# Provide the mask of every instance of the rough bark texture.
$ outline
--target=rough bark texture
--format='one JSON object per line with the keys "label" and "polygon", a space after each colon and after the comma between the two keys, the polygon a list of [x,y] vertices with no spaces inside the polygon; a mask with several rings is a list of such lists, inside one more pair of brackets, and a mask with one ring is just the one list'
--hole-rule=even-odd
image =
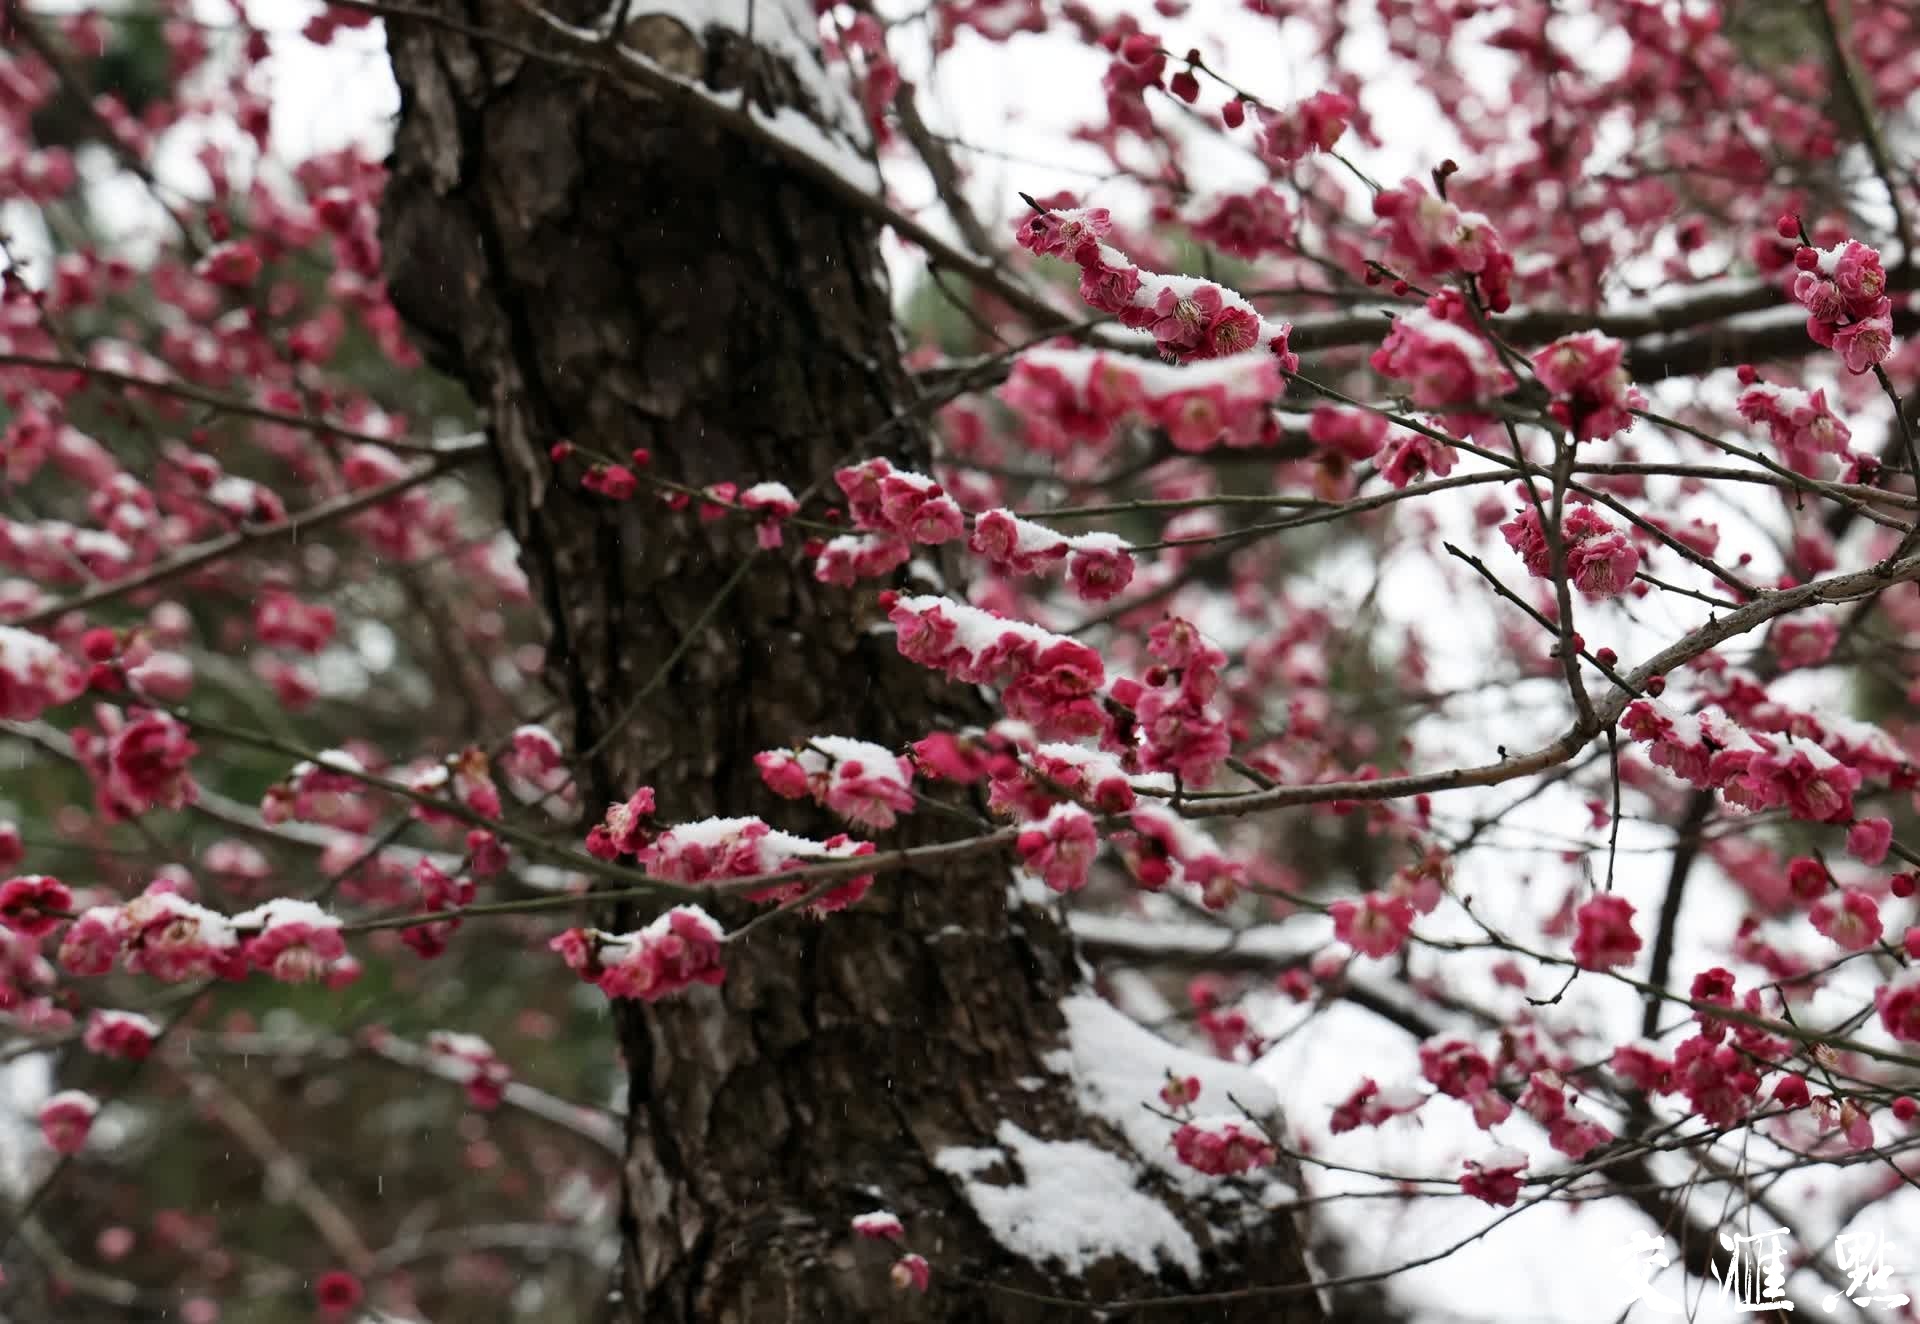
{"label": "rough bark texture", "polygon": [[[968,694],[897,658],[872,596],[816,586],[796,548],[758,556],[736,592],[653,694],[635,698],[753,547],[737,523],[700,524],[647,498],[616,506],[554,480],[546,448],[568,437],[612,456],[646,445],[662,472],[687,483],[770,478],[800,490],[846,460],[849,447],[910,402],[872,228],[746,147],[652,99],[433,24],[392,19],[389,40],[403,99],[384,229],[393,296],[432,358],[464,381],[488,417],[512,529],[550,620],[549,680],[571,707],[576,748],[607,747],[578,771],[593,807],[651,783],[668,820],[753,812],[818,836],[833,830],[770,799],[752,769],[751,754],[835,731],[893,744],[979,716]],[[822,924],[796,919],[763,927],[730,953],[726,985],[652,1008],[622,1004],[615,1020],[632,1077],[621,1280],[610,1315],[622,1321],[1041,1320],[1078,1314],[999,1287],[1090,1300],[1304,1281],[1304,1258],[1292,1220],[1193,1206],[1165,1196],[1206,1254],[1204,1282],[1107,1261],[1077,1279],[1000,1247],[931,1157],[949,1145],[990,1145],[1003,1118],[1039,1137],[1088,1139],[1125,1153],[1121,1137],[1078,1112],[1071,1087],[1042,1062],[1061,1037],[1060,1000],[1078,980],[1071,946],[1045,913],[1009,907],[1004,859],[937,876],[888,877],[862,906]],[[714,88],[738,88],[746,71],[763,97],[791,99],[794,82],[738,37],[646,19],[628,32],[667,65]],[[849,1238],[848,1218],[881,1205],[897,1210],[934,1266],[935,1291],[920,1299],[890,1289],[885,1249]],[[1151,1311],[1155,1319],[1319,1321],[1317,1298],[1296,1293]],[[435,11],[463,23],[540,40],[509,5],[440,0]],[[903,845],[956,829],[922,814],[885,839]],[[925,439],[903,426],[869,451],[912,459]]]}

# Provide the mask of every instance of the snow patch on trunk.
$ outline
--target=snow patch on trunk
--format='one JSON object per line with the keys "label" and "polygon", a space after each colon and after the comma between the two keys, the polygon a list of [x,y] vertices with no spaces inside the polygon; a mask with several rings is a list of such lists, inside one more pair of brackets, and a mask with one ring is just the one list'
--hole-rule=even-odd
{"label": "snow patch on trunk", "polygon": [[[1031,1136],[1010,1121],[1003,1121],[995,1134],[1002,1148],[951,1147],[934,1156],[936,1165],[960,1181],[967,1199],[998,1243],[1032,1262],[1056,1262],[1076,1277],[1107,1258],[1126,1259],[1151,1276],[1170,1263],[1197,1279],[1200,1269],[1198,1245],[1162,1201],[1139,1188],[1140,1170],[1131,1162],[1085,1141],[1048,1141]],[[1001,1186],[978,1178],[1011,1158],[1022,1181]]]}
{"label": "snow patch on trunk", "polygon": [[[1078,994],[1062,1002],[1068,1026],[1068,1046],[1049,1056],[1048,1067],[1073,1079],[1082,1110],[1118,1128],[1141,1159],[1153,1164],[1186,1193],[1231,1199],[1236,1188],[1179,1163],[1170,1141],[1176,1125],[1163,1116],[1160,1092],[1170,1076],[1200,1080],[1200,1105],[1209,1113],[1240,1117],[1239,1109],[1268,1124],[1277,1119],[1280,1104],[1273,1088],[1251,1067],[1227,1062],[1172,1044],[1149,1031],[1096,995]],[[1297,1197],[1290,1184],[1264,1173],[1253,1173],[1247,1179],[1265,1183],[1259,1198],[1268,1207]]]}

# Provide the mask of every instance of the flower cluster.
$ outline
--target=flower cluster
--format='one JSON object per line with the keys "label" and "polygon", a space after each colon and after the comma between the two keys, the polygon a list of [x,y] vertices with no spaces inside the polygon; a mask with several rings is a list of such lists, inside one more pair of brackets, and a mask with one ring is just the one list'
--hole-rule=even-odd
{"label": "flower cluster", "polygon": [[[439,798],[449,794],[470,812],[488,819],[498,818],[502,809],[502,802],[491,772],[491,761],[486,751],[477,746],[469,746],[457,755],[419,767],[406,779],[410,790],[419,796]],[[462,821],[458,815],[429,804],[416,801],[408,812],[422,822],[447,825]]]}
{"label": "flower cluster", "polygon": [[1288,350],[1289,324],[1268,322],[1245,299],[1210,282],[1190,277],[1150,274],[1133,265],[1123,253],[1100,241],[1111,232],[1111,215],[1105,208],[1044,210],[1016,225],[1016,242],[1038,255],[1055,256],[1074,262],[1081,268],[1080,296],[1093,308],[1116,317],[1124,326],[1150,332],[1162,356],[1172,362],[1231,357],[1259,349],[1267,350],[1289,373],[1297,367],[1297,358]]}
{"label": "flower cluster", "polygon": [[1886,275],[1877,250],[1850,239],[1843,244],[1821,250],[1803,245],[1794,255],[1793,297],[1808,310],[1807,332],[1813,341],[1840,354],[1849,372],[1862,374],[1884,361],[1893,351],[1892,299],[1885,293]]}
{"label": "flower cluster", "polygon": [[1130,830],[1115,835],[1115,845],[1142,888],[1156,892],[1171,885],[1186,884],[1198,889],[1200,902],[1209,909],[1223,909],[1239,896],[1247,875],[1245,865],[1228,857],[1217,842],[1176,813],[1157,804],[1138,804],[1129,815]]}
{"label": "flower cluster", "polygon": [[1085,445],[1105,449],[1121,425],[1140,421],[1161,428],[1177,450],[1201,454],[1221,446],[1244,448],[1271,444],[1280,437],[1269,407],[1284,392],[1283,364],[1266,355],[1235,355],[1199,363],[1163,364],[1085,348],[1038,348],[1019,355],[998,395],[1019,415],[1030,447],[1064,459]]}
{"label": "flower cluster", "polygon": [[1408,382],[1408,397],[1421,408],[1473,415],[1469,406],[1498,397],[1514,387],[1516,381],[1500,360],[1492,345],[1469,326],[1435,311],[1434,304],[1451,305],[1438,297],[1425,307],[1396,318],[1387,337],[1370,357],[1371,366],[1382,375]]}
{"label": "flower cluster", "polygon": [[1045,818],[1053,807],[1065,800],[1105,813],[1121,813],[1133,808],[1136,798],[1133,782],[1117,757],[1106,752],[1060,742],[1038,743],[1021,738],[1026,732],[1008,733],[997,729],[993,735],[1019,753],[991,759],[988,807],[992,812],[1031,820]]}
{"label": "flower cluster", "polygon": [[1295,213],[1284,197],[1275,190],[1264,185],[1243,193],[1231,193],[1211,197],[1194,205],[1185,213],[1191,234],[1227,254],[1251,260],[1269,253],[1292,249],[1295,239]]}
{"label": "flower cluster", "polygon": [[187,765],[198,751],[183,723],[165,713],[139,708],[123,711],[105,703],[94,710],[98,728],[76,727],[71,734],[74,752],[93,780],[97,804],[103,816],[112,821],[132,818],[157,808],[177,810],[196,802],[200,791]]}
{"label": "flower cluster", "polygon": [[1495,1069],[1482,1052],[1467,1040],[1454,1036],[1439,1035],[1423,1042],[1418,1051],[1423,1076],[1443,1093],[1467,1103],[1477,1124],[1485,1130],[1506,1119],[1512,1110],[1508,1100],[1494,1088]]}
{"label": "flower cluster", "polygon": [[1576,913],[1577,932],[1573,945],[1574,960],[1584,969],[1603,970],[1632,964],[1642,944],[1632,925],[1634,907],[1625,898],[1614,894],[1604,894],[1591,898],[1580,906]]}
{"label": "flower cluster", "polygon": [[1004,572],[1025,575],[1040,574],[1064,562],[1067,566],[1069,582],[1082,601],[1105,602],[1121,593],[1133,579],[1135,565],[1129,546],[1117,536],[1103,531],[1067,537],[1001,508],[977,515],[969,542],[970,549]]}
{"label": "flower cluster", "polygon": [[1553,396],[1547,411],[1573,434],[1576,441],[1603,439],[1632,428],[1632,410],[1645,407],[1646,399],[1630,381],[1624,365],[1624,346],[1618,341],[1596,332],[1582,332],[1553,341],[1535,355],[1531,362],[1536,378]]}
{"label": "flower cluster", "polygon": [[1263,106],[1256,111],[1260,129],[1256,142],[1259,154],[1270,163],[1281,166],[1291,165],[1317,152],[1329,152],[1345,132],[1356,108],[1352,100],[1338,92],[1322,91],[1282,110]]}
{"label": "flower cluster", "polygon": [[73,898],[71,890],[57,878],[44,875],[27,875],[10,879],[0,886],[0,925],[31,939],[38,939],[53,931],[72,908]]}
{"label": "flower cluster", "polygon": [[36,720],[46,709],[59,706],[77,697],[85,690],[86,676],[82,668],[53,642],[27,631],[0,624],[0,720]]}
{"label": "flower cluster", "polygon": [[[781,873],[816,861],[854,858],[873,852],[873,844],[838,834],[821,843],[775,829],[756,817],[716,818],[674,825],[660,832],[637,852],[639,862],[652,877],[681,884],[709,883]],[[872,874],[857,874],[810,902],[809,911],[819,916],[857,903],[871,887]],[[748,900],[782,902],[807,894],[813,885],[797,878],[747,892]]]}
{"label": "flower cluster", "polygon": [[1516,1202],[1529,1159],[1525,1152],[1509,1147],[1500,1147],[1479,1160],[1469,1159],[1464,1162],[1465,1170],[1458,1181],[1462,1192],[1492,1205],[1509,1208]]}
{"label": "flower cluster", "polygon": [[585,842],[586,851],[597,859],[613,861],[624,855],[640,855],[652,840],[652,824],[656,807],[653,788],[642,785],[626,801],[609,805],[601,823],[590,829]]}
{"label": "flower cluster", "polygon": [[1178,1161],[1206,1175],[1232,1176],[1273,1165],[1277,1160],[1276,1148],[1257,1130],[1239,1119],[1216,1117],[1182,1123],[1173,1134],[1172,1141]]}
{"label": "flower cluster", "polygon": [[78,1090],[67,1090],[53,1094],[41,1107],[38,1118],[43,1138],[54,1151],[63,1155],[73,1155],[83,1149],[99,1109],[99,1103],[90,1095]]}
{"label": "flower cluster", "polygon": [[291,593],[283,591],[268,591],[256,602],[254,610],[254,631],[262,643],[310,654],[320,652],[333,637],[336,627],[336,615],[332,608],[324,605],[303,603]]}
{"label": "flower cluster", "polygon": [[1903,1042],[1920,1042],[1920,970],[1911,970],[1899,978],[1877,989],[1874,998],[1881,1022],[1888,1034]]}
{"label": "flower cluster", "polygon": [[1339,899],[1327,907],[1333,921],[1336,938],[1362,954],[1377,959],[1385,958],[1398,951],[1410,932],[1414,911],[1412,903],[1404,898],[1369,891],[1358,900]]}
{"label": "flower cluster", "polygon": [[1558,1073],[1550,1070],[1533,1071],[1520,1100],[1520,1108],[1546,1128],[1553,1148],[1576,1161],[1582,1159],[1593,1149],[1612,1140],[1614,1134],[1601,1124],[1578,1116],[1569,1108],[1565,1082]]}
{"label": "flower cluster", "polygon": [[245,936],[241,947],[250,965],[283,982],[306,982],[325,977],[347,958],[344,941],[339,931],[339,921],[312,902],[278,897],[252,910],[231,917],[231,926]]}
{"label": "flower cluster", "polygon": [[1874,947],[1881,939],[1883,927],[1877,902],[1871,894],[1859,887],[1848,887],[1819,899],[1810,910],[1809,919],[1814,928],[1846,951],[1862,951]]}
{"label": "flower cluster", "polygon": [[146,1016],[133,1012],[97,1009],[90,1013],[83,1038],[83,1047],[98,1055],[132,1061],[142,1061],[149,1055],[160,1032],[159,1026]]}
{"label": "flower cluster", "polygon": [[966,519],[961,509],[937,482],[921,474],[896,470],[887,460],[878,457],[836,471],[835,480],[847,498],[854,527],[865,532],[838,537],[825,544],[815,558],[815,577],[822,582],[847,587],[862,579],[883,576],[910,560],[914,544],[937,545],[962,536]]}
{"label": "flower cluster", "polygon": [[1640,699],[1628,705],[1622,716],[1622,729],[1632,738],[1650,746],[1650,759],[1700,789],[1719,789],[1728,803],[1753,812],[1784,806],[1794,818],[1812,822],[1850,822],[1853,817],[1853,794],[1862,784],[1863,774],[1811,739],[1761,733],[1741,726],[1712,706],[1696,714],[1676,714],[1654,700]]}
{"label": "flower cluster", "polygon": [[288,821],[341,823],[342,816],[360,814],[366,770],[360,760],[347,751],[334,749],[320,752],[313,761],[303,761],[292,767],[286,780],[267,789],[260,807],[263,820],[272,827]]}
{"label": "flower cluster", "polygon": [[[424,856],[415,865],[413,876],[418,889],[417,909],[424,914],[436,914],[461,908],[472,903],[477,891],[476,885],[470,877],[449,875]],[[461,919],[451,918],[410,926],[401,930],[400,939],[422,959],[435,959],[444,953],[453,935],[461,925]]]}
{"label": "flower cluster", "polygon": [[909,760],[868,742],[840,736],[819,736],[800,751],[765,751],[755,756],[755,764],[767,788],[788,799],[813,798],[816,803],[864,830],[882,830],[893,827],[898,813],[912,812],[915,802],[911,788],[912,766]]}
{"label": "flower cluster", "polygon": [[896,643],[901,655],[967,683],[999,686],[1007,713],[1031,723],[1044,738],[1067,738],[1098,733],[1107,729],[1107,719],[1096,698],[1107,680],[1100,653],[1086,645],[1035,626],[940,597],[926,595],[882,597],[897,632]]}
{"label": "flower cluster", "polygon": [[1016,847],[1023,866],[1036,875],[1054,892],[1075,892],[1086,885],[1092,861],[1098,849],[1099,841],[1092,816],[1076,804],[1060,803],[1053,806],[1045,818],[1023,824],[1016,838]]}
{"label": "flower cluster", "polygon": [[1494,225],[1481,213],[1465,212],[1429,192],[1418,180],[1407,178],[1398,189],[1382,190],[1373,197],[1373,211],[1380,220],[1374,236],[1387,241],[1389,260],[1407,277],[1428,278],[1459,272],[1475,277],[1489,309],[1504,313],[1511,303],[1509,286],[1515,265]]}
{"label": "flower cluster", "polygon": [[799,502],[789,488],[782,483],[768,481],[756,484],[740,492],[738,496],[738,506],[757,515],[756,530],[757,544],[764,549],[773,549],[784,545],[782,522],[798,513]]}
{"label": "flower cluster", "polygon": [[1342,1134],[1364,1126],[1377,1127],[1394,1117],[1409,1114],[1420,1108],[1431,1097],[1413,1085],[1403,1085],[1383,1090],[1372,1078],[1363,1078],[1352,1094],[1333,1109],[1329,1129],[1332,1134]]}
{"label": "flower cluster", "polygon": [[1805,474],[1816,473],[1820,455],[1845,455],[1851,439],[1850,430],[1829,408],[1824,390],[1806,391],[1756,382],[1743,391],[1736,403],[1739,414],[1749,422],[1767,426],[1772,442],[1781,449],[1792,469]]}
{"label": "flower cluster", "polygon": [[611,998],[635,998],[650,1002],[681,992],[695,984],[718,986],[724,975],[720,960],[723,929],[699,907],[678,905],[639,930],[619,935],[581,927],[565,931],[549,944],[583,980],[594,984]]}
{"label": "flower cluster", "polygon": [[451,1077],[463,1084],[470,1104],[477,1110],[490,1111],[500,1106],[512,1077],[511,1068],[484,1038],[475,1035],[446,1031],[433,1031],[428,1036],[427,1047]]}
{"label": "flower cluster", "polygon": [[[1620,595],[1632,584],[1640,562],[1639,552],[1629,537],[1586,503],[1571,503],[1563,512],[1560,534],[1564,547],[1564,566],[1569,581],[1587,598],[1602,599]],[[1499,528],[1511,548],[1520,555],[1530,574],[1543,580],[1552,577],[1552,557],[1545,525],[1539,509],[1530,502]]]}
{"label": "flower cluster", "polygon": [[128,973],[146,973],[166,983],[213,975],[225,978],[241,978],[247,967],[247,958],[233,924],[223,915],[196,904],[159,883],[121,906],[98,906],[82,912],[63,934],[58,954],[61,965],[75,975],[105,975],[119,957]]}

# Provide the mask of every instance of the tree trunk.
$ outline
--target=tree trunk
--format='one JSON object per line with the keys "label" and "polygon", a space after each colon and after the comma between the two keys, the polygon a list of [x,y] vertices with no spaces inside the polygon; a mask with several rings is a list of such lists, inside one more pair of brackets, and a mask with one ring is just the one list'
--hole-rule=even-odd
{"label": "tree trunk", "polygon": [[[383,227],[392,295],[431,358],[464,382],[486,415],[512,530],[549,622],[548,679],[571,710],[574,749],[603,748],[576,770],[591,812],[650,783],[667,822],[757,812],[798,832],[834,830],[773,800],[758,783],[751,755],[836,732],[892,745],[982,716],[971,692],[898,658],[873,594],[818,586],[797,546],[755,555],[750,529],[671,513],[649,493],[622,505],[579,491],[576,467],[557,477],[547,448],[565,438],[615,458],[649,447],[657,472],[685,484],[776,479],[802,491],[912,404],[872,225],[805,179],[666,101],[523,53],[552,40],[510,3],[435,0],[447,23],[391,18],[388,40],[403,99]],[[611,1314],[618,1321],[1042,1320],[1079,1314],[1061,1303],[1305,1283],[1300,1228],[1252,1183],[1198,1183],[1169,1166],[1165,1125],[1140,1108],[1152,1091],[1089,1110],[1086,1074],[1068,1069],[1068,999],[1080,978],[1069,940],[1046,912],[1009,902],[1008,861],[986,858],[941,873],[884,877],[861,906],[821,923],[787,916],[728,948],[726,984],[651,1007],[618,1003],[614,1020],[632,1084],[621,1228],[624,1260]],[[1043,1201],[1066,1252],[1017,1234],[1003,1202],[980,1214],[980,1192],[1001,1183],[1011,1196],[1086,1152],[1046,1141],[1086,1141],[1129,1175],[1127,1209],[1163,1211],[1162,1254],[1102,1253],[1112,1210]],[[628,26],[628,41],[737,104],[745,80],[762,104],[799,105],[805,82],[737,34],[650,16]],[[848,1219],[880,1206],[897,1211],[934,1274],[925,1298],[891,1287],[890,1249],[853,1238]],[[1318,1321],[1322,1306],[1308,1288],[1153,1310],[1154,1319]],[[925,466],[921,420],[909,418],[864,451]],[[956,830],[922,813],[881,840],[912,845]],[[707,622],[699,620],[748,557],[744,580]],[[665,684],[643,694],[647,679],[684,643]],[[511,34],[522,50],[460,30]],[[1098,1004],[1070,1003],[1097,1030]]]}

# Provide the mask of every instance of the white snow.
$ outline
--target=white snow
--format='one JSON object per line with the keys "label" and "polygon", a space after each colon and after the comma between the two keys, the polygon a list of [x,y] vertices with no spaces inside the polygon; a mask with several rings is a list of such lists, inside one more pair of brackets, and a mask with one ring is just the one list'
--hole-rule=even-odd
{"label": "white snow", "polygon": [[1197,1053],[1163,1040],[1097,996],[1081,993],[1062,1002],[1068,1026],[1068,1044],[1048,1064],[1073,1079],[1082,1109],[1119,1129],[1142,1158],[1154,1163],[1185,1190],[1225,1193],[1220,1182],[1180,1165],[1170,1145],[1174,1125],[1148,1108],[1163,1109],[1158,1096],[1169,1075],[1200,1079],[1200,1103],[1211,1112],[1234,1112],[1238,1106],[1257,1118],[1272,1118],[1279,1110],[1274,1089],[1251,1068]]}
{"label": "white snow", "polygon": [[[1108,1258],[1126,1259],[1150,1275],[1169,1262],[1197,1278],[1200,1265],[1197,1245],[1162,1202],[1138,1188],[1139,1170],[1128,1161],[1084,1141],[1049,1141],[1033,1137],[1010,1121],[1003,1121],[995,1134],[1004,1150],[954,1147],[935,1155],[935,1164],[964,1183],[964,1194],[999,1243],[1030,1260],[1058,1262],[1066,1272],[1077,1275]],[[1010,1157],[1022,1181],[1001,1186],[974,1178]]]}

